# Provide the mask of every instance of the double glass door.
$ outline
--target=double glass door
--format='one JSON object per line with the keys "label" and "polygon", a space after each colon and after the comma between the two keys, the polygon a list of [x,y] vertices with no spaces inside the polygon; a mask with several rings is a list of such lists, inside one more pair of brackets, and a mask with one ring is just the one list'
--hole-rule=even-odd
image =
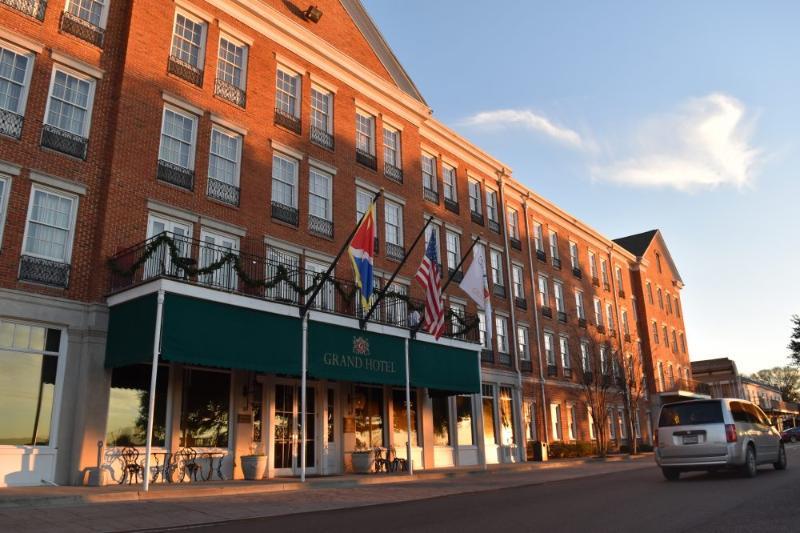
{"label": "double glass door", "polygon": [[[300,416],[301,406],[301,388],[294,384],[283,384],[277,383],[275,387],[274,407],[274,466],[276,475],[281,476],[299,475],[301,467],[301,447],[302,421]],[[315,446],[316,418],[316,397],[314,388],[307,388],[306,405],[306,473],[311,474],[317,473]]]}

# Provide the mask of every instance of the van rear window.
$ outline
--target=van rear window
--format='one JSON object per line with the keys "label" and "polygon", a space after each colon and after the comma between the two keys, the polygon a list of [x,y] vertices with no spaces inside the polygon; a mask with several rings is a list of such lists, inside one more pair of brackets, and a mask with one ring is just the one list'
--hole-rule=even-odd
{"label": "van rear window", "polygon": [[707,401],[705,402],[690,402],[665,405],[662,409],[659,421],[659,427],[665,427],[687,425],[699,425],[723,422],[723,417],[721,405],[720,401]]}

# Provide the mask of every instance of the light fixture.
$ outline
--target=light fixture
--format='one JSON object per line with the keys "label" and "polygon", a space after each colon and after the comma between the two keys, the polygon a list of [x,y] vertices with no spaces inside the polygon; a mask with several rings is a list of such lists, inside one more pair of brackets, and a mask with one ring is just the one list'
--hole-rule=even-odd
{"label": "light fixture", "polygon": [[310,5],[304,13],[305,18],[315,23],[318,23],[324,13],[315,5]]}

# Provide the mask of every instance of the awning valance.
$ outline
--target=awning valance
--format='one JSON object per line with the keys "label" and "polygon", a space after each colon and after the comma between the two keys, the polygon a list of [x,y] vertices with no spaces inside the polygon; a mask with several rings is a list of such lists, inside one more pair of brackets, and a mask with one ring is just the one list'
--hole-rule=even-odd
{"label": "awning valance", "polygon": [[480,392],[480,374],[477,350],[468,350],[421,341],[413,340],[410,346],[410,373],[412,386],[428,388],[455,394],[471,394]]}

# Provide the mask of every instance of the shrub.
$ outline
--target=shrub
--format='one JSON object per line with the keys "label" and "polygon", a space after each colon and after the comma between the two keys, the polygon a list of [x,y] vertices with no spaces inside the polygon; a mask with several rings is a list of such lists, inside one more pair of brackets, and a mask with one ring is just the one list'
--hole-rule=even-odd
{"label": "shrub", "polygon": [[557,441],[550,444],[549,449],[549,457],[554,458],[570,458],[592,456],[594,449],[592,442],[580,441],[572,443],[568,443]]}

